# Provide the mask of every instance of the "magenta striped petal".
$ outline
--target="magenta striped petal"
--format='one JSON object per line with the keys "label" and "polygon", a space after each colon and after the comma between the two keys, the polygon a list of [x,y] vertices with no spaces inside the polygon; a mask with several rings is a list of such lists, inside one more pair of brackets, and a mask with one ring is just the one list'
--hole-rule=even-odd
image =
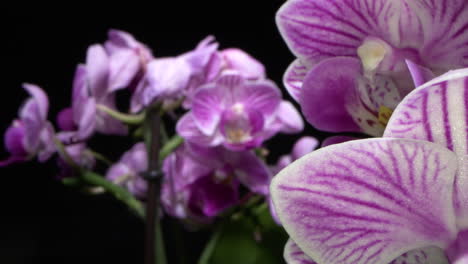
{"label": "magenta striped petal", "polygon": [[399,257],[388,264],[450,264],[447,258],[442,249],[435,247],[426,247],[428,248],[416,249],[403,254]]}
{"label": "magenta striped petal", "polygon": [[319,263],[334,264],[388,263],[410,250],[431,245],[445,248],[456,235],[455,219],[452,201],[454,179],[458,166],[454,153],[433,143],[404,139],[368,139],[352,141],[335,145],[315,151],[298,160],[283,170],[274,178],[270,187],[272,198],[281,222],[293,240],[304,250],[306,254]]}
{"label": "magenta striped petal", "polygon": [[285,246],[284,251],[284,258],[287,264],[318,264],[315,262],[300,249],[295,242],[291,239],[289,239]]}
{"label": "magenta striped petal", "polygon": [[301,60],[297,59],[292,63],[290,64],[285,73],[283,77],[283,82],[286,89],[290,95],[294,100],[299,101],[299,99],[303,82],[304,79],[311,67],[306,66]]}
{"label": "magenta striped petal", "polygon": [[278,12],[276,19],[280,31],[288,46],[298,58],[311,62],[315,62],[328,58],[338,56],[356,56],[358,48],[366,37],[372,37],[379,38],[392,47],[398,50],[400,59],[406,58],[438,70],[444,70],[468,66],[468,5],[466,0],[419,0],[411,1],[397,0],[393,1],[375,0],[293,0],[286,2]]}
{"label": "magenta striped petal", "polygon": [[199,129],[206,135],[211,136],[215,131],[217,127],[220,120],[222,108],[222,104],[223,98],[222,93],[223,93],[222,89],[216,86],[208,86],[198,90],[194,96],[192,103],[192,112],[193,118]]}
{"label": "magenta striped petal", "polygon": [[[357,56],[357,50],[366,36],[372,36],[381,38],[394,44],[406,44],[414,39],[419,34],[412,34],[419,26],[416,15],[400,1],[366,0],[293,0],[286,2],[278,12],[276,17],[276,21],[280,31],[288,46],[297,57],[310,61],[317,61],[336,56]],[[400,17],[404,20],[405,31],[394,30],[398,25]],[[408,36],[411,38],[402,38]]]}
{"label": "magenta striped petal", "polygon": [[464,0],[442,0],[438,1],[432,0],[420,0],[414,2],[415,9],[417,8],[422,20],[422,30],[424,33],[424,43],[420,48],[420,56],[425,63],[435,69],[439,69],[446,70],[468,66],[468,1]]}
{"label": "magenta striped petal", "polygon": [[468,69],[452,71],[420,87],[407,96],[401,103],[392,115],[384,134],[385,137],[404,138],[419,139],[434,142],[446,147],[455,152],[458,156],[461,167],[455,182],[456,188],[455,206],[456,206],[459,224],[463,227],[468,227],[468,177]]}

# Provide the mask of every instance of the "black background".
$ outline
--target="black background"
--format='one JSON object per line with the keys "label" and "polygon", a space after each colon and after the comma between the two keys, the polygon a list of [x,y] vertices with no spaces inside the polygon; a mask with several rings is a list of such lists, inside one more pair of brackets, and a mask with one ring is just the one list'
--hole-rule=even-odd
{"label": "black background", "polygon": [[[40,85],[48,93],[51,105],[49,117],[54,123],[57,112],[70,104],[71,83],[76,64],[84,61],[87,47],[91,44],[105,42],[107,30],[111,28],[121,29],[132,33],[137,39],[151,47],[156,57],[173,56],[193,49],[198,42],[209,34],[214,35],[222,48],[238,47],[246,51],[265,64],[268,76],[280,86],[283,73],[293,58],[277,30],[274,20],[275,13],[284,1],[280,0],[220,1],[215,2],[197,1],[189,5],[184,1],[136,3],[131,1],[119,6],[116,2],[98,10],[95,5],[73,2],[67,8],[55,6],[46,12],[35,8],[5,9],[8,16],[7,30],[3,32],[2,40],[6,46],[3,51],[2,58],[4,67],[0,100],[0,133],[4,132],[16,115],[18,108],[27,96],[20,83],[28,82]],[[143,223],[118,202],[106,195],[89,196],[62,185],[55,177],[57,170],[53,160],[45,164],[31,162],[0,169],[0,263],[143,263]],[[116,137],[100,137],[92,142],[116,160],[131,143]],[[272,162],[280,154],[287,153],[299,135],[291,136],[281,136],[267,145],[275,149],[270,156]],[[190,257],[194,258],[201,248],[206,234],[189,235],[187,239]],[[309,125],[304,134],[316,133]],[[7,154],[3,149],[0,158],[6,158]],[[176,249],[170,247],[170,254],[175,254]],[[284,97],[290,99],[287,93],[283,90]]]}

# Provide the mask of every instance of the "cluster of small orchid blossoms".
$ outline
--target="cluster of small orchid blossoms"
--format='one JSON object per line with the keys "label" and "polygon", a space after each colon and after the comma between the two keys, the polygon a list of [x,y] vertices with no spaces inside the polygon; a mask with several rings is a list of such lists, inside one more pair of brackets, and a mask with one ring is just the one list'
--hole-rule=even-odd
{"label": "cluster of small orchid blossoms", "polygon": [[360,132],[380,138],[355,140],[351,137],[329,139],[329,145],[311,153],[291,164],[275,176],[270,186],[272,203],[280,221],[290,236],[283,255],[289,264],[366,264],[419,264],[468,263],[468,67],[468,2],[464,0],[437,1],[329,0],[290,0],[277,12],[277,24],[284,39],[297,58],[286,71],[284,81],[289,92],[300,104],[307,121],[318,129],[333,132]]}
{"label": "cluster of small orchid blossoms", "polygon": [[[214,38],[210,36],[200,42],[193,50],[175,57],[154,57],[151,50],[128,33],[111,29],[104,44],[95,44],[88,47],[85,63],[77,65],[72,87],[71,106],[60,111],[57,117],[57,131],[48,119],[48,96],[40,87],[30,84],[23,84],[24,88],[31,96],[20,109],[19,118],[15,120],[5,133],[5,147],[11,154],[9,158],[1,162],[1,166],[32,160],[36,157],[42,163],[56,155],[60,169],[59,178],[66,185],[79,187],[92,193],[110,192],[141,216],[145,214],[142,203],[148,202],[149,185],[145,177],[150,162],[148,140],[148,133],[152,133],[145,122],[149,109],[156,109],[164,122],[161,126],[161,144],[160,159],[163,176],[160,195],[161,204],[165,214],[183,220],[186,226],[191,228],[205,226],[222,214],[235,213],[237,208],[245,204],[267,205],[261,201],[269,201],[269,185],[274,174],[293,160],[313,150],[319,144],[313,137],[306,137],[298,142],[292,155],[283,157],[279,164],[267,165],[265,159],[269,151],[262,146],[264,142],[279,133],[294,134],[300,133],[304,126],[303,119],[293,104],[282,99],[281,91],[273,81],[267,80],[264,65],[240,49],[234,48],[219,50]],[[110,161],[105,155],[90,148],[89,140],[97,134],[133,137],[135,144],[116,162]],[[121,90],[126,90],[125,95],[130,94],[128,111],[117,110],[116,98],[122,95]],[[176,134],[171,137],[165,127],[175,126]]]}

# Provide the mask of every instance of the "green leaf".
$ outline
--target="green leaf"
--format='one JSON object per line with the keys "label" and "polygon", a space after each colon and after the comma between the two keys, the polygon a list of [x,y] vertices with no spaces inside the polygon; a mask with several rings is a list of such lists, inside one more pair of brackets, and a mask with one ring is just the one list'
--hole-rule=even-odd
{"label": "green leaf", "polygon": [[238,219],[230,219],[225,222],[220,234],[215,233],[205,249],[199,261],[199,264],[280,264],[284,264],[283,255],[283,249],[288,237],[284,230],[274,222],[269,213],[267,206],[263,204],[252,209],[250,213],[245,215]]}

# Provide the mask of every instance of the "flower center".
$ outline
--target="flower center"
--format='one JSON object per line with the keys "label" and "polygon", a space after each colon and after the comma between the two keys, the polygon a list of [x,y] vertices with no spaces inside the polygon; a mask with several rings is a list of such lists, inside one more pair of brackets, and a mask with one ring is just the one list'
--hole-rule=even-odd
{"label": "flower center", "polygon": [[375,71],[385,57],[388,49],[386,43],[378,39],[370,38],[364,41],[362,45],[358,47],[357,52],[361,60],[365,72],[371,72]]}
{"label": "flower center", "polygon": [[235,104],[231,106],[230,110],[225,117],[225,122],[226,122],[224,127],[225,131],[225,135],[228,141],[232,143],[241,143],[246,141],[251,138],[250,131],[251,129],[249,123],[248,117],[243,104],[239,103],[235,103]]}

